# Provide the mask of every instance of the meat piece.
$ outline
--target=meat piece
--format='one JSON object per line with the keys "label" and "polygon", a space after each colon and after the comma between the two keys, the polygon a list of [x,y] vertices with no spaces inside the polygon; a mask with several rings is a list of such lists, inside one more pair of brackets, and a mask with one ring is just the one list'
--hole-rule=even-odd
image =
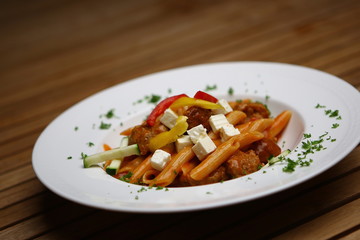
{"label": "meat piece", "polygon": [[209,132],[211,129],[209,122],[209,119],[211,115],[211,110],[209,109],[205,109],[200,107],[194,106],[192,106],[184,112],[184,115],[188,117],[187,123],[189,124],[188,129],[190,129],[197,126],[197,125],[202,124]]}
{"label": "meat piece", "polygon": [[245,153],[239,150],[238,150],[235,154],[230,157],[228,161],[227,160],[225,164],[226,168],[226,172],[234,178],[240,177],[254,172],[258,170],[261,165],[261,163],[259,158],[252,149]]}
{"label": "meat piece", "polygon": [[207,184],[216,183],[228,180],[229,178],[229,177],[226,172],[226,168],[223,166],[221,166],[215,170],[204,179],[200,181],[196,181],[192,179],[191,179],[190,175],[187,179],[189,183],[189,185],[203,185]]}
{"label": "meat piece", "polygon": [[149,151],[149,147],[148,147],[150,139],[156,135],[167,130],[165,126],[164,126],[158,122],[152,127],[150,126],[145,123],[141,125],[136,126],[133,128],[129,137],[129,144],[138,144],[140,150],[140,154],[143,155],[147,154]]}
{"label": "meat piece", "polygon": [[241,102],[236,104],[236,107],[235,105],[234,110],[239,110],[244,112],[245,114],[246,112],[247,118],[243,121],[246,122],[252,120],[265,118],[269,118],[270,114],[270,112],[265,105],[259,102],[254,102],[247,100],[245,100]]}
{"label": "meat piece", "polygon": [[254,149],[255,153],[259,156],[261,162],[266,164],[268,161],[268,160],[270,157],[279,155],[281,152],[281,148],[272,140],[268,138],[263,138],[263,139],[254,143],[251,148]]}

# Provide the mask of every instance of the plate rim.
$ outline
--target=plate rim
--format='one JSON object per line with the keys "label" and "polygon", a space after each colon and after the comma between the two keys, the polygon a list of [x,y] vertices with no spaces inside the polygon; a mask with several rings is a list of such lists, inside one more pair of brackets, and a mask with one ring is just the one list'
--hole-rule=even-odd
{"label": "plate rim", "polygon": [[92,201],[91,203],[78,200],[79,199],[67,195],[50,185],[43,177],[40,172],[35,161],[37,150],[39,147],[41,137],[46,134],[46,130],[52,126],[56,120],[65,115],[73,109],[87,101],[89,99],[105,93],[111,89],[125,85],[135,81],[141,81],[145,78],[150,78],[157,74],[170,73],[174,71],[183,71],[190,68],[203,67],[209,67],[217,65],[239,64],[272,65],[298,68],[317,72],[324,74],[341,81],[344,84],[353,89],[357,90],[353,85],[334,75],[315,69],[303,66],[285,63],[253,61],[232,61],[230,62],[223,62],[207,63],[185,66],[165,70],[148,74],[124,81],[99,91],[81,100],[71,106],[61,113],[49,123],[39,136],[33,148],[32,157],[32,163],[35,174],[44,185],[51,191],[64,198],[83,205],[91,207],[95,207],[100,209],[125,212],[152,213],[179,212],[201,210],[242,203],[265,197],[291,188],[312,178],[326,171],[338,163],[352,151],[360,142],[360,135],[356,141],[354,141],[352,145],[338,157],[339,160],[335,161],[318,171],[313,172],[296,181],[293,181],[282,186],[251,196],[240,201],[237,199],[231,199],[230,201],[219,203],[208,204],[201,206],[197,205],[193,207],[189,206],[183,206],[171,208],[155,209],[146,209],[128,208],[122,209],[105,205],[95,205]]}

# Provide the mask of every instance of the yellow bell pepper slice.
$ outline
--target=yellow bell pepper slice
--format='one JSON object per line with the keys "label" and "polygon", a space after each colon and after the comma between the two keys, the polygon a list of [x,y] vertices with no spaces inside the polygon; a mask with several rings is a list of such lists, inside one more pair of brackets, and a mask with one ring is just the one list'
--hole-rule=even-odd
{"label": "yellow bell pepper slice", "polygon": [[188,127],[187,118],[186,116],[179,116],[174,127],[168,131],[164,132],[161,133],[150,139],[149,143],[149,147],[150,151],[154,152],[156,150],[170,143],[174,142],[182,135],[186,132]]}
{"label": "yellow bell pepper slice", "polygon": [[171,104],[170,107],[173,110],[177,109],[181,107],[188,106],[196,106],[207,109],[222,109],[223,107],[219,104],[211,102],[205,100],[187,97],[181,97]]}

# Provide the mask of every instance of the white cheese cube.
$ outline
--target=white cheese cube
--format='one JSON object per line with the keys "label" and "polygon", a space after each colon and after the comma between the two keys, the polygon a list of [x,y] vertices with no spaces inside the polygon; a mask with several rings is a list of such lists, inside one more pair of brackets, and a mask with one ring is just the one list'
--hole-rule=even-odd
{"label": "white cheese cube", "polygon": [[195,145],[201,137],[206,136],[207,136],[207,131],[202,124],[200,124],[188,130],[187,132],[190,137],[191,140]]}
{"label": "white cheese cube", "polygon": [[177,152],[181,151],[184,147],[193,145],[193,144],[189,135],[183,135],[183,136],[177,139],[175,143],[176,148]]}
{"label": "white cheese cube", "polygon": [[199,160],[203,160],[205,157],[216,149],[216,145],[214,143],[208,135],[207,135],[203,137],[199,139],[199,140],[192,148],[192,149]]}
{"label": "white cheese cube", "polygon": [[214,133],[217,133],[223,125],[229,124],[229,123],[224,114],[219,114],[215,115],[212,115],[209,119],[209,123]]}
{"label": "white cheese cube", "polygon": [[229,104],[228,101],[227,101],[224,99],[219,99],[217,103],[221,105],[224,108],[222,109],[214,109],[213,112],[215,114],[226,114],[234,110],[232,108]]}
{"label": "white cheese cube", "polygon": [[170,159],[171,158],[171,154],[162,150],[158,149],[159,150],[156,150],[150,160],[151,166],[155,169],[159,171],[163,170],[166,164]]}
{"label": "white cheese cube", "polygon": [[240,131],[231,124],[227,124],[223,126],[219,129],[221,139],[223,142],[227,140],[233,136],[240,134]]}
{"label": "white cheese cube", "polygon": [[174,111],[169,108],[167,109],[166,109],[163,115],[160,119],[160,122],[170,129],[174,127],[176,123],[178,116]]}

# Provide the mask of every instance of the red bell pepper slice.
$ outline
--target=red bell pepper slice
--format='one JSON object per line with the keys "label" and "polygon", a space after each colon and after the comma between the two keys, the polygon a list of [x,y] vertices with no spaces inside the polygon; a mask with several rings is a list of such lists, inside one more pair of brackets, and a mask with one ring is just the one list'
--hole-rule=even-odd
{"label": "red bell pepper slice", "polygon": [[202,91],[198,91],[194,96],[194,98],[204,100],[215,103],[219,102],[218,101],[218,99],[211,95],[207,93]]}
{"label": "red bell pepper slice", "polygon": [[158,116],[159,116],[175,101],[179,98],[184,97],[189,97],[185,94],[181,94],[170,97],[169,97],[163,100],[156,106],[147,119],[147,124],[150,126],[154,126],[155,123]]}

